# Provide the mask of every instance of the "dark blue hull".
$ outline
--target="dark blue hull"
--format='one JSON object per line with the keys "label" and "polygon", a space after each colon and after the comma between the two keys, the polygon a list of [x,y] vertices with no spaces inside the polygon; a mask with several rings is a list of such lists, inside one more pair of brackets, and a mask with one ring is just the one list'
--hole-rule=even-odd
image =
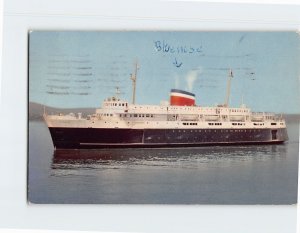
{"label": "dark blue hull", "polygon": [[124,129],[116,128],[112,129],[98,128],[49,128],[52,138],[54,146],[59,149],[102,148],[143,147],[141,148],[154,147],[190,147],[218,145],[247,144],[271,144],[282,143],[288,139],[287,133],[286,129],[278,128],[280,129]]}

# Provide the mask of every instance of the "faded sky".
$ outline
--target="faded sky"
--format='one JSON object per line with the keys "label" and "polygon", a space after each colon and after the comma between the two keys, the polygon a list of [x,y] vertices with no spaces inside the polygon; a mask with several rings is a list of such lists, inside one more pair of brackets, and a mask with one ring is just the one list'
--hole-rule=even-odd
{"label": "faded sky", "polygon": [[116,86],[120,88],[121,93],[120,97],[131,102],[132,88],[130,75],[134,70],[134,64],[137,59],[139,64],[137,87],[136,102],[140,104],[158,104],[163,100],[168,100],[170,88],[177,88],[196,93],[196,105],[207,106],[224,103],[228,71],[231,67],[234,75],[231,87],[230,106],[239,106],[243,98],[244,103],[255,111],[267,111],[289,113],[300,113],[299,88],[300,66],[300,36],[294,32],[82,32],[59,32],[35,31],[30,33],[29,60],[29,100],[35,102],[51,106],[67,108],[80,107],[99,107],[103,99],[114,94]]}

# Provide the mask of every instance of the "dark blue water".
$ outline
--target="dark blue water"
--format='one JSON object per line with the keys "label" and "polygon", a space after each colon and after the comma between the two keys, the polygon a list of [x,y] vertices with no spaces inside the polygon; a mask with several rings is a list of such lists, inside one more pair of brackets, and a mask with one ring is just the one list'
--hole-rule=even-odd
{"label": "dark blue water", "polygon": [[281,145],[238,146],[166,149],[126,149],[104,150],[76,150],[54,151],[48,129],[44,122],[29,122],[29,153],[28,200],[33,203],[73,203],[122,204],[292,204],[297,202],[297,189],[299,142],[299,122],[292,122],[288,124],[289,142]]}

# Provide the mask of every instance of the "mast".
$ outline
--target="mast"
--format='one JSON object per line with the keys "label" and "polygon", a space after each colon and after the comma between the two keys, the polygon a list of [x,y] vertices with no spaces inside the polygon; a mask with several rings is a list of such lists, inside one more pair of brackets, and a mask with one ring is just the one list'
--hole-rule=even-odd
{"label": "mast", "polygon": [[116,99],[119,99],[119,95],[121,94],[120,89],[117,85],[115,95]]}
{"label": "mast", "polygon": [[136,89],[137,73],[138,68],[139,70],[138,63],[137,61],[135,64],[135,69],[134,74],[131,74],[131,78],[130,78],[132,81],[133,90],[132,97],[132,104],[135,104],[135,99]]}
{"label": "mast", "polygon": [[231,80],[233,77],[233,73],[231,68],[229,71],[229,72],[227,84],[227,89],[225,102],[224,106],[227,107],[229,106],[230,88],[231,88]]}

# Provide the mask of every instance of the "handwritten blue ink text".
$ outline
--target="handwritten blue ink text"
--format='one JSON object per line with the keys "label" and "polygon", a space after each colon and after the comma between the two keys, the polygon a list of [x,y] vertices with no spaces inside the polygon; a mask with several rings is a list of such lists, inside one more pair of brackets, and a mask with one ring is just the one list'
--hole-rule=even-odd
{"label": "handwritten blue ink text", "polygon": [[202,46],[191,46],[183,45],[175,46],[163,40],[158,40],[154,42],[154,44],[156,51],[164,53],[168,53],[175,54],[173,53],[182,54],[198,54],[203,52],[202,50]]}

